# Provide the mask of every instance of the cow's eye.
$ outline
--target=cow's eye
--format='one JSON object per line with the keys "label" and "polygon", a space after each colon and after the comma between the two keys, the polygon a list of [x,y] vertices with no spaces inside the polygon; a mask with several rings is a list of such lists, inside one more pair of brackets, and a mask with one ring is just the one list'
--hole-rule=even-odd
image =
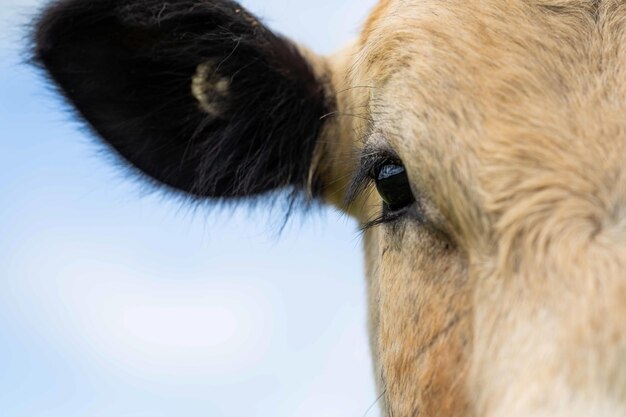
{"label": "cow's eye", "polygon": [[384,202],[384,211],[392,212],[396,212],[410,205],[415,201],[404,166],[398,163],[386,163],[379,166],[373,175],[377,190]]}

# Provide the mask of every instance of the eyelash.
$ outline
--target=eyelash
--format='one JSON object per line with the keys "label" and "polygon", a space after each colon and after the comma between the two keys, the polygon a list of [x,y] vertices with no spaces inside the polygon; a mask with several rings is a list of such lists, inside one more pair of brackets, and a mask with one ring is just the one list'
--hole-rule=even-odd
{"label": "eyelash", "polygon": [[[384,165],[391,164],[403,165],[400,159],[393,155],[386,153],[374,152],[376,153],[365,154],[361,159],[361,166],[354,178],[348,192],[346,200],[348,206],[367,192],[375,191],[375,187],[371,187],[375,182],[375,175]],[[402,209],[394,212],[391,212],[385,208],[383,203],[380,213],[360,227],[364,231],[379,225],[391,223],[399,219],[406,210]]]}
{"label": "eyelash", "polygon": [[378,215],[361,226],[361,229],[364,231],[379,225],[391,223],[401,218],[404,213],[407,209],[403,209],[395,212],[388,212],[383,208]]}

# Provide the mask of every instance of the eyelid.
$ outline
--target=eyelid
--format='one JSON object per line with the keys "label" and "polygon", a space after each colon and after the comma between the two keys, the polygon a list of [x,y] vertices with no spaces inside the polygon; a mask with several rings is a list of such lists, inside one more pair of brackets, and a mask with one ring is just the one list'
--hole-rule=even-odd
{"label": "eyelid", "polygon": [[400,159],[396,153],[389,149],[381,149],[380,146],[367,146],[361,151],[359,168],[353,178],[346,194],[345,203],[348,206],[355,202],[358,198],[362,196],[374,179],[375,171],[384,164],[390,164],[403,165]]}
{"label": "eyelid", "polygon": [[[367,192],[375,191],[375,187],[369,187],[374,184],[374,178],[371,174],[374,169],[384,164],[396,164],[401,166],[405,166],[399,156],[392,150],[382,140],[378,140],[375,146],[365,146],[360,154],[359,161],[360,159],[359,168],[353,177],[351,184],[348,188],[344,202],[347,208],[354,203]],[[449,244],[453,244],[452,234],[449,229],[445,218],[441,215],[436,207],[429,204],[430,199],[421,192],[417,192],[413,189],[417,204],[414,204],[412,210],[414,218],[418,218],[421,225],[428,228],[439,236],[446,240]],[[392,217],[399,218],[409,209],[403,209],[389,217],[386,217],[382,215],[362,225],[362,230],[393,220]]]}

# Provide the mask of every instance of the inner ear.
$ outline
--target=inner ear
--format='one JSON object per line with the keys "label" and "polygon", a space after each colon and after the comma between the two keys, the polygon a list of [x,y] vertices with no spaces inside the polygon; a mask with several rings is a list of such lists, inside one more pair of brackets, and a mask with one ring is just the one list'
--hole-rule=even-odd
{"label": "inner ear", "polygon": [[[292,43],[270,31],[256,18],[235,2],[215,0],[60,0],[49,7],[37,23],[35,58],[48,72],[61,91],[90,125],[112,148],[137,169],[167,186],[199,196],[218,197],[240,197],[254,195],[289,186],[305,189],[325,114],[331,113],[333,107],[320,76]],[[313,193],[321,187],[317,178],[312,178]]]}

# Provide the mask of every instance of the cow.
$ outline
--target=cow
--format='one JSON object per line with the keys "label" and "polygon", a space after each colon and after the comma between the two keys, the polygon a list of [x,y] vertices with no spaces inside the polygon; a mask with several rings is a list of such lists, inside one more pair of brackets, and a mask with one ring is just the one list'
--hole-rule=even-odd
{"label": "cow", "polygon": [[626,2],[622,0],[380,0],[355,40],[333,55],[322,56],[274,32],[242,6],[230,0],[54,0],[38,18],[33,33],[34,59],[98,137],[136,174],[165,191],[194,201],[249,202],[280,191],[291,204],[317,202],[333,205],[360,222],[366,262],[370,342],[382,411],[390,417],[626,417]]}

